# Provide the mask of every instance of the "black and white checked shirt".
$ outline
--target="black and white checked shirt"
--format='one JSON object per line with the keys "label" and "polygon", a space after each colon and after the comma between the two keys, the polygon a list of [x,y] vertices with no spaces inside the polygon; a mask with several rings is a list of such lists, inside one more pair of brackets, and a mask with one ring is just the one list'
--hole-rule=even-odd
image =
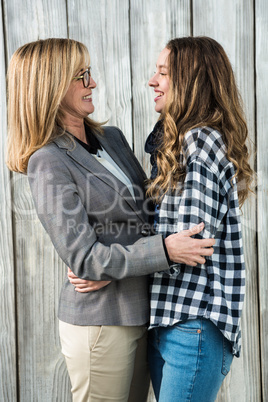
{"label": "black and white checked shirt", "polygon": [[156,231],[165,237],[173,233],[188,229],[201,222],[205,222],[205,229],[197,238],[215,238],[214,253],[211,257],[207,257],[205,265],[199,265],[195,267],[177,264],[168,271],[157,273],[151,276],[150,290],[151,294],[151,315],[150,328],[157,326],[171,326],[177,322],[189,319],[204,318],[211,320],[231,343],[233,348],[233,354],[240,356],[240,320],[245,290],[245,271],[237,187],[232,179],[235,173],[234,166],[226,157],[224,144],[220,133],[208,127],[202,127],[191,130],[186,134],[184,142],[184,158],[186,166],[186,176],[185,181],[180,191],[166,194],[161,203]]}

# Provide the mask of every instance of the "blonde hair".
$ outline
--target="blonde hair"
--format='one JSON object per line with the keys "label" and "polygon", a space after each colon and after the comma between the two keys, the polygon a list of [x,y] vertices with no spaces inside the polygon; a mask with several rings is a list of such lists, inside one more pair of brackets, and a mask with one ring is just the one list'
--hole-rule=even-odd
{"label": "blonde hair", "polygon": [[234,164],[236,171],[235,175],[238,185],[239,202],[241,206],[249,194],[253,171],[248,163],[249,155],[246,143],[248,135],[248,131],[242,107],[242,102],[238,91],[230,62],[222,46],[213,39],[206,37],[187,37],[170,40],[165,48],[170,49],[169,60],[169,66],[170,86],[166,105],[160,116],[163,120],[164,130],[164,137],[158,152],[157,159],[158,175],[151,183],[148,189],[148,195],[159,201],[169,189],[175,189],[178,182],[183,183],[185,178],[185,167],[181,163],[182,146],[185,134],[190,130],[197,127],[208,126],[218,130],[222,135],[226,148],[227,158]]}
{"label": "blonde hair", "polygon": [[[29,157],[37,150],[53,140],[58,136],[64,133],[63,113],[59,106],[68,89],[72,79],[80,69],[89,64],[90,60],[87,48],[81,43],[70,39],[54,38],[40,40],[26,44],[16,50],[12,57],[9,65],[7,77],[8,97],[8,130],[7,153],[7,165],[11,171],[26,173]],[[101,125],[88,118],[84,121],[94,130],[101,131]],[[63,130],[59,131],[59,125]]]}

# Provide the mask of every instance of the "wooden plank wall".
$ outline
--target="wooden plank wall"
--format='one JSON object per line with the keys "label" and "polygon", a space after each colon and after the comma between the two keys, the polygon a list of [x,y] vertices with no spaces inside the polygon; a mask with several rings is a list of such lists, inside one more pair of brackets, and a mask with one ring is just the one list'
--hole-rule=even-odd
{"label": "wooden plank wall", "polygon": [[267,273],[268,261],[267,245],[268,233],[267,223],[268,217],[268,147],[267,134],[268,116],[267,112],[268,96],[268,45],[267,41],[268,13],[268,6],[266,0],[258,0],[256,3],[256,81],[256,116],[257,138],[257,160],[258,182],[258,202],[257,207],[258,229],[258,247],[259,269],[259,300],[261,361],[263,401],[268,401],[268,300],[268,294],[267,290],[268,284],[268,277]]}
{"label": "wooden plank wall", "polygon": [[[247,112],[249,129],[251,137],[255,143],[254,98],[254,45],[254,16],[253,1],[247,0],[235,3],[231,0],[216,2],[212,0],[206,1],[206,8],[201,0],[194,0],[193,19],[194,35],[205,35],[212,36],[224,46],[232,63],[243,98]],[[260,376],[259,353],[259,346],[255,341],[258,337],[258,301],[257,278],[256,233],[256,213],[255,200],[253,199],[244,206],[242,219],[243,225],[244,245],[247,268],[247,292],[242,324],[243,336],[243,351],[241,359],[235,359],[232,371],[226,380],[218,397],[219,402],[232,401],[236,394],[235,400],[244,401],[259,401],[261,397],[260,388],[254,386],[250,373],[255,372],[255,379],[259,384]],[[254,349],[251,348],[254,343]]]}
{"label": "wooden plank wall", "polygon": [[[145,169],[149,173],[149,159],[143,152],[144,141],[157,119],[154,109],[153,94],[147,83],[154,70],[158,54],[171,37],[190,35],[205,35],[213,37],[223,45],[230,57],[245,104],[252,141],[257,147],[255,166],[258,171],[258,192],[244,207],[242,220],[247,268],[247,293],[242,323],[243,337],[243,352],[241,358],[235,360],[217,398],[217,402],[256,402],[268,400],[268,333],[267,294],[268,278],[267,274],[268,256],[267,252],[268,188],[268,149],[266,131],[268,120],[266,109],[268,102],[268,46],[267,42],[268,6],[266,0],[27,0],[2,0],[0,14],[0,89],[1,95],[0,110],[1,122],[0,153],[1,157],[0,172],[1,229],[0,242],[0,402],[31,401],[47,402],[54,401],[71,401],[70,385],[64,361],[61,355],[57,324],[57,305],[61,285],[66,268],[56,254],[35,213],[26,177],[11,173],[5,168],[4,157],[6,130],[6,98],[5,75],[7,64],[16,48],[26,42],[49,37],[69,37],[82,41],[90,50],[93,76],[98,85],[94,93],[95,119],[120,126]],[[155,401],[151,392],[148,400]]]}
{"label": "wooden plank wall", "polygon": [[16,369],[16,329],[15,306],[14,254],[13,241],[12,220],[11,191],[10,174],[4,164],[6,127],[6,105],[5,100],[6,96],[5,73],[5,49],[2,13],[2,8],[0,14],[0,91],[1,95],[0,108],[0,128],[1,132],[0,141],[0,156],[1,160],[0,175],[0,186],[1,190],[0,195],[0,275],[0,292],[1,297],[0,308],[0,401],[15,401],[17,396]]}

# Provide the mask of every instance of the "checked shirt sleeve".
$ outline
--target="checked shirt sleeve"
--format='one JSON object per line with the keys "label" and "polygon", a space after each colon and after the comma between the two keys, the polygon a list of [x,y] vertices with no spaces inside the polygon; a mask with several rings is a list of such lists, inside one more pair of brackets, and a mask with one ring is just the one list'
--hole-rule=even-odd
{"label": "checked shirt sleeve", "polygon": [[219,226],[221,217],[227,209],[223,203],[224,199],[220,192],[220,185],[218,176],[206,163],[199,159],[194,159],[188,166],[185,181],[182,188],[178,190],[176,194],[166,196],[161,204],[160,221],[157,232],[169,234],[189,229],[198,224],[204,221],[205,227],[201,235],[196,235],[197,238],[207,238],[214,237]]}
{"label": "checked shirt sleeve", "polygon": [[192,228],[195,225],[204,222],[205,226],[202,238],[214,237],[220,223],[219,219],[219,208],[220,188],[216,174],[203,162],[200,160],[194,160],[188,167],[185,181],[183,187],[181,196],[178,201],[177,218],[177,231],[179,232],[183,230]]}
{"label": "checked shirt sleeve", "polygon": [[[158,232],[168,235],[175,232],[180,232],[191,228],[204,221],[205,227],[202,233],[192,237],[201,238],[209,238],[214,237],[220,224],[220,218],[226,211],[222,198],[220,192],[220,187],[218,175],[203,161],[199,158],[195,158],[187,167],[186,177],[182,188],[178,189],[175,194],[165,196],[162,202],[159,219]],[[171,266],[169,273],[171,275],[180,273],[181,264],[175,264]]]}

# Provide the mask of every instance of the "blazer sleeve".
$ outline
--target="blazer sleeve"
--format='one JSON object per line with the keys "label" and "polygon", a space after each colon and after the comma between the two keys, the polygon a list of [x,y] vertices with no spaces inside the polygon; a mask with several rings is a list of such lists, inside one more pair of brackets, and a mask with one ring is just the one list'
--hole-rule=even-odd
{"label": "blazer sleeve", "polygon": [[[166,258],[161,235],[143,237],[133,244],[126,246],[116,243],[107,246],[99,242],[93,227],[89,223],[87,213],[79,196],[76,184],[72,177],[72,173],[57,154],[41,149],[31,156],[28,166],[28,178],[37,214],[41,222],[49,236],[57,252],[65,264],[80,278],[92,280],[117,280],[129,277],[141,276],[168,269],[169,265]],[[82,230],[71,230],[70,223],[74,221],[81,226]]]}

